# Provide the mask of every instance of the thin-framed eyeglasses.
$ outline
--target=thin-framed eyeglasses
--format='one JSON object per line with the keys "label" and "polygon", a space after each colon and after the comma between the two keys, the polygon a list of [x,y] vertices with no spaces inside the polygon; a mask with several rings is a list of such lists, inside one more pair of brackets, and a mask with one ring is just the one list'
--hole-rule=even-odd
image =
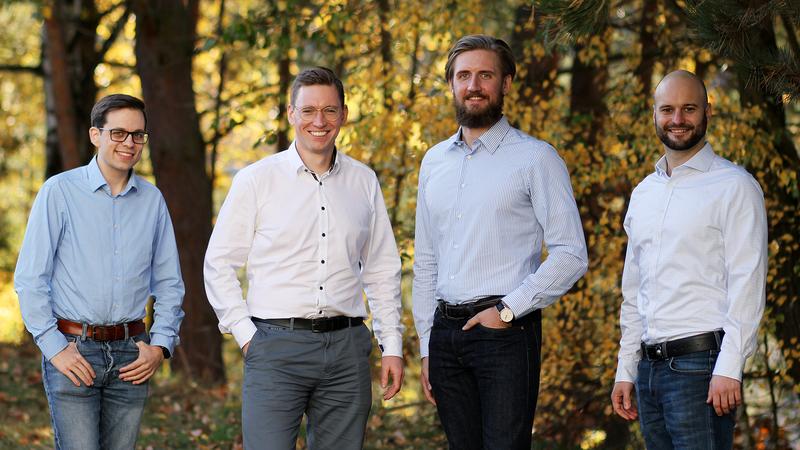
{"label": "thin-framed eyeglasses", "polygon": [[114,129],[98,128],[98,130],[103,131],[109,131],[109,134],[112,141],[117,142],[124,142],[127,138],[129,134],[132,138],[134,144],[143,144],[147,143],[149,136],[148,132],[138,131],[130,132],[126,130],[122,129]]}
{"label": "thin-framed eyeglasses", "polygon": [[328,121],[334,121],[339,118],[341,113],[341,109],[333,106],[329,106],[321,108],[317,108],[308,106],[298,108],[300,117],[305,121],[310,121],[314,119],[320,111],[323,113],[323,117]]}

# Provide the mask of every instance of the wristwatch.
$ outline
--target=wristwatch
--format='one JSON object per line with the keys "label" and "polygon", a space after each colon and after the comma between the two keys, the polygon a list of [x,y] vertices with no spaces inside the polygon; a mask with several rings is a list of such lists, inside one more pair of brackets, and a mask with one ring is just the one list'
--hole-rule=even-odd
{"label": "wristwatch", "polygon": [[514,317],[513,311],[509,308],[502,302],[497,303],[496,307],[499,312],[501,320],[506,323],[509,323],[513,321]]}
{"label": "wristwatch", "polygon": [[161,346],[158,346],[161,348],[164,359],[169,359],[171,355],[170,354],[169,350],[165,347]]}

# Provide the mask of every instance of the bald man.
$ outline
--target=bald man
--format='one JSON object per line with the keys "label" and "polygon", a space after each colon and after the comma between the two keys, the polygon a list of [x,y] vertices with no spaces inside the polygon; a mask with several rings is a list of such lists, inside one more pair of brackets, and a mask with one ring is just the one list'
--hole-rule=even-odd
{"label": "bald man", "polygon": [[[628,420],[639,418],[647,449],[731,449],[736,407],[741,404],[741,380],[745,359],[754,353],[758,326],[764,309],[767,262],[767,222],[763,195],[758,183],[742,168],[717,155],[704,137],[712,112],[702,80],[690,72],[678,71],[668,74],[655,89],[653,116],[656,133],[666,153],[657,161],[654,172],[643,180],[633,191],[624,224],[628,243],[622,282],[623,299],[620,317],[621,337],[615,385],[611,397],[615,413]],[[636,388],[638,410],[631,397]]]}

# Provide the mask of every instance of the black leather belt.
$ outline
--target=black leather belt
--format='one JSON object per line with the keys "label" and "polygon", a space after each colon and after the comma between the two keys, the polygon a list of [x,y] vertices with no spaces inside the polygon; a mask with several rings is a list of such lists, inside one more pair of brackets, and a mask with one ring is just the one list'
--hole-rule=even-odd
{"label": "black leather belt", "polygon": [[494,306],[500,302],[503,296],[491,296],[489,297],[483,298],[474,302],[456,305],[450,304],[441,299],[437,300],[438,303],[437,308],[445,318],[458,320],[462,319],[471,318],[479,312]]}
{"label": "black leather belt", "polygon": [[642,356],[648,360],[653,361],[658,361],[701,351],[716,350],[720,350],[724,334],[724,330],[717,330],[715,331],[680,339],[649,345],[641,342]]}
{"label": "black leather belt", "polygon": [[363,324],[363,318],[359,317],[354,318],[343,316],[312,319],[292,318],[272,318],[268,319],[252,318],[253,321],[292,329],[305,330],[309,330],[315,333],[330,332],[350,327],[354,327]]}

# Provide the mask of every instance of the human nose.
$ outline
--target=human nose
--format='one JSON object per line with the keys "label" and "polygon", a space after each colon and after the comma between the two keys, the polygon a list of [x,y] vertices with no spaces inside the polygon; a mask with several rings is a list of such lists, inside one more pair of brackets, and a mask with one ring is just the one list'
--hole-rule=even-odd
{"label": "human nose", "polygon": [[472,91],[480,90],[480,80],[478,76],[474,76],[469,79],[468,85],[468,89]]}
{"label": "human nose", "polygon": [[128,133],[124,139],[123,138],[122,144],[132,147],[136,145],[136,144],[133,139],[133,133]]}
{"label": "human nose", "polygon": [[321,126],[325,125],[326,121],[325,119],[324,112],[322,109],[316,109],[318,110],[314,110],[312,122],[315,126]]}
{"label": "human nose", "polygon": [[679,124],[683,123],[683,119],[684,115],[682,110],[680,109],[676,109],[673,114],[672,120],[674,124]]}

